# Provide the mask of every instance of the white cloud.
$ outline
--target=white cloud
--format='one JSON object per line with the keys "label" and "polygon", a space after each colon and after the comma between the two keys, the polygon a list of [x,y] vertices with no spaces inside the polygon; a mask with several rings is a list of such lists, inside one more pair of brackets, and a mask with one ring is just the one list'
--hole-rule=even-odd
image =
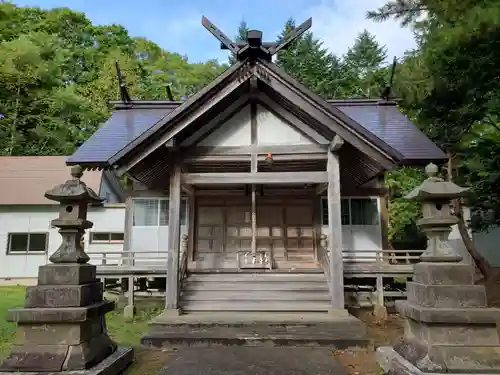
{"label": "white cloud", "polygon": [[374,10],[385,4],[388,0],[322,0],[321,4],[308,9],[304,13],[311,16],[313,20],[312,32],[323,42],[324,47],[328,48],[332,53],[340,55],[346,52],[350,46],[351,47],[359,33],[365,29],[376,36],[379,43],[387,47],[388,55],[388,60],[391,61],[393,56],[403,57],[405,51],[412,50],[415,46],[415,41],[411,30],[407,28],[401,28],[398,22],[391,20],[379,23],[366,19],[366,12],[370,10]]}

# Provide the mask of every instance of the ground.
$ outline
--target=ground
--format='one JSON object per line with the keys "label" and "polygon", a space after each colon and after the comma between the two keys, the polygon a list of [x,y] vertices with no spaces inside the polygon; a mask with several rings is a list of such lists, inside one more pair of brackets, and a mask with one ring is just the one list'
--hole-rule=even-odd
{"label": "ground", "polygon": [[[156,375],[162,367],[166,365],[173,356],[172,352],[165,350],[142,349],[139,345],[141,335],[147,331],[148,322],[154,314],[158,314],[159,310],[152,305],[139,312],[134,322],[126,322],[119,311],[106,314],[109,333],[118,344],[135,347],[135,362],[128,370],[126,375]],[[332,352],[332,356],[347,369],[349,375],[380,375],[381,371],[375,360],[374,351],[361,349],[354,351],[338,351]],[[402,320],[396,315],[390,315],[388,322],[379,325],[368,311],[354,312],[367,324],[369,337],[374,340],[375,346],[392,345],[402,334]],[[24,301],[24,287],[14,286],[10,287],[0,287],[0,316],[5,318],[7,309],[22,306]],[[9,353],[10,341],[15,332],[15,324],[9,323],[0,318],[0,358],[4,357]]]}

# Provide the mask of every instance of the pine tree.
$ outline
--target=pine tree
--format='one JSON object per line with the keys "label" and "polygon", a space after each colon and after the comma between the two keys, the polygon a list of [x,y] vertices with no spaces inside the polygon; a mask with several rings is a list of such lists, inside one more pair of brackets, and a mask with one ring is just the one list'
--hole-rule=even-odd
{"label": "pine tree", "polygon": [[343,59],[346,82],[345,83],[348,87],[348,91],[352,97],[374,97],[379,96],[386,83],[386,72],[382,69],[387,56],[387,51],[386,47],[379,44],[374,35],[370,34],[366,29],[358,35],[353,46],[348,50]]}
{"label": "pine tree", "polygon": [[[326,98],[340,97],[344,95],[338,83],[341,76],[339,69],[340,65],[339,59],[322,46],[322,42],[315,38],[312,32],[308,32],[290,44],[287,49],[279,52],[275,63],[303,84],[318,94]],[[289,19],[286,23],[283,30],[278,39],[280,41],[287,37],[291,31],[295,26],[295,20]]]}
{"label": "pine tree", "polygon": [[[245,20],[242,20],[239,25],[237,34],[235,38],[235,43],[241,42],[245,42],[247,39],[247,34],[249,30],[248,26]],[[229,62],[232,66],[236,61],[236,57],[232,52],[229,58]]]}

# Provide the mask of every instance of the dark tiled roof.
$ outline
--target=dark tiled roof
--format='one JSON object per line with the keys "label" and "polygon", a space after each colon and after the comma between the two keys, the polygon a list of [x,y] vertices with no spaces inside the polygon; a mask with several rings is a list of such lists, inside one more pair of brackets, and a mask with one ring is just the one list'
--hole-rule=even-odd
{"label": "dark tiled roof", "polygon": [[[443,160],[447,157],[442,151],[397,109],[395,103],[380,105],[378,100],[335,100],[329,102],[384,142],[404,156],[404,163],[412,164]],[[97,165],[104,166],[113,156],[146,131],[151,128],[181,103],[177,102],[135,102],[129,107],[117,106],[110,119],[106,122],[67,160],[67,164]]]}
{"label": "dark tiled roof", "polygon": [[334,105],[344,113],[404,156],[404,162],[411,163],[425,163],[429,161],[440,161],[447,158],[440,148],[433,142],[404,115],[398,109],[395,105],[380,105],[375,102],[370,103],[359,101],[359,105],[355,102],[349,102],[341,106],[341,102],[335,101]]}
{"label": "dark tiled roof", "polygon": [[109,159],[135,139],[153,126],[176,107],[171,104],[159,108],[156,106],[143,106],[139,105],[126,109],[118,109],[113,112],[111,117],[83,144],[82,144],[72,156],[67,159],[67,164],[98,165],[102,165],[107,163]]}

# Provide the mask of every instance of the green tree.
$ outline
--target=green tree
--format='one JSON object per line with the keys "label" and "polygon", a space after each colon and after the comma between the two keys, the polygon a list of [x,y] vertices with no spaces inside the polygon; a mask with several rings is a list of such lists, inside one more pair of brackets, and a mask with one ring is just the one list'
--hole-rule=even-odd
{"label": "green tree", "polygon": [[354,97],[379,97],[383,88],[387,83],[387,74],[383,68],[384,63],[387,57],[387,51],[385,46],[381,46],[377,41],[374,35],[370,34],[366,29],[357,36],[353,47],[349,48],[343,59],[343,66],[347,78],[344,83],[347,88],[347,95]]}
{"label": "green tree", "polygon": [[[237,34],[234,40],[237,43],[242,42],[246,42],[247,40],[247,34],[250,29],[249,29],[247,24],[245,20],[242,20],[239,25],[238,28]],[[231,52],[229,59],[229,64],[231,65],[235,63],[236,61],[236,56],[234,56]]]}
{"label": "green tree", "polygon": [[[312,32],[307,32],[293,42],[285,49],[279,52],[275,63],[307,87],[325,98],[339,98],[345,95],[342,83],[344,77],[342,73],[342,65],[338,57],[328,52],[328,50],[322,46],[322,42],[315,38]],[[283,41],[295,27],[295,20],[289,19],[286,23],[277,41]]]}
{"label": "green tree", "polygon": [[136,99],[167,99],[166,86],[171,84],[177,99],[192,95],[227,67],[214,61],[192,64],[178,54],[166,52],[152,42],[139,38],[131,38],[126,29],[119,25],[94,26],[83,14],[62,7],[49,10],[27,7],[18,7],[10,3],[0,3],[0,106],[0,155],[33,155],[68,154],[74,151],[75,147],[93,133],[97,127],[109,114],[109,101],[119,98],[115,67],[115,62],[119,61],[131,96]]}
{"label": "green tree", "polygon": [[[497,162],[500,152],[500,129],[498,125],[499,104],[498,99],[500,92],[496,82],[500,72],[499,62],[500,24],[500,2],[496,0],[465,0],[460,2],[449,0],[432,1],[428,0],[399,0],[389,2],[384,6],[368,14],[371,19],[384,20],[392,17],[413,28],[418,36],[419,46],[418,52],[407,61],[409,65],[418,69],[406,69],[405,78],[420,81],[420,85],[411,87],[412,94],[405,104],[415,115],[418,123],[425,132],[448,152],[450,160],[447,167],[448,175],[459,183],[471,186],[472,190],[468,203],[474,208],[473,217],[492,219],[491,211],[500,212],[497,189]],[[491,267],[474,247],[467,233],[459,202],[455,203],[455,212],[460,219],[459,228],[467,248],[486,277],[492,277]],[[495,214],[496,219],[476,223],[478,227],[486,228],[493,223],[500,224],[500,214]]]}

